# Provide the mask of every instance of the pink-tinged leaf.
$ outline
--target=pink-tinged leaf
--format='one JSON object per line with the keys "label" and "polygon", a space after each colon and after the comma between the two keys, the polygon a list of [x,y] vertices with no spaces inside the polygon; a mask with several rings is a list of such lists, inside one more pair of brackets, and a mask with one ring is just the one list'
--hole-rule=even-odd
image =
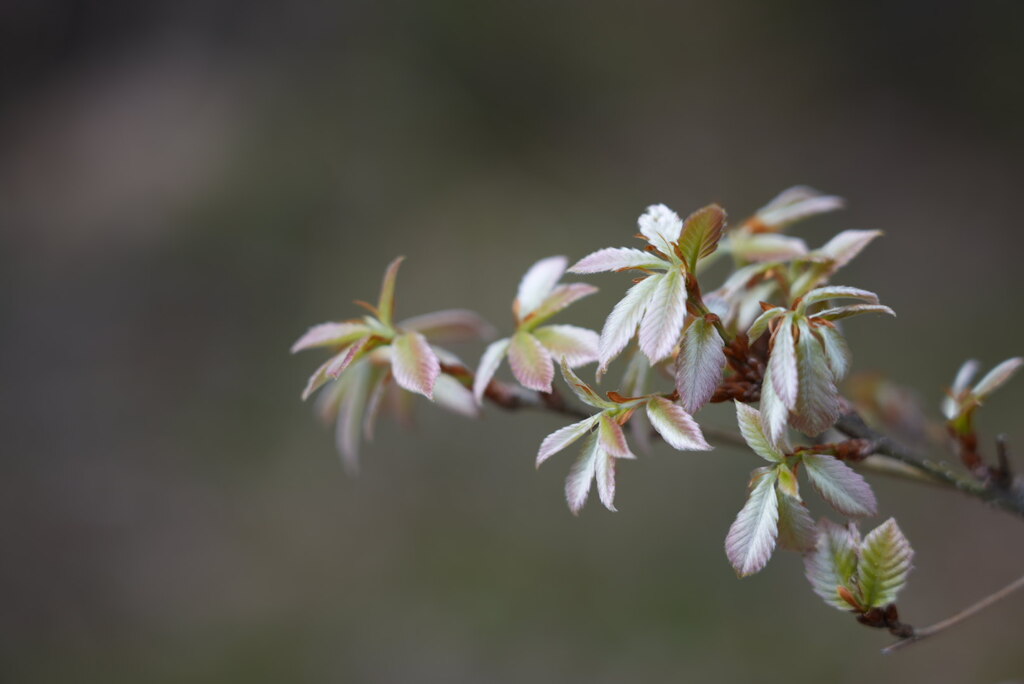
{"label": "pink-tinged leaf", "polygon": [[565,359],[569,365],[573,367],[597,361],[598,353],[599,335],[594,331],[571,325],[550,325],[537,328],[533,334],[549,352],[554,359]]}
{"label": "pink-tinged leaf", "polygon": [[485,392],[502,360],[509,348],[512,339],[504,338],[490,344],[485,351],[478,366],[474,379],[473,388],[473,393],[477,403],[481,403]]}
{"label": "pink-tinged leaf", "polygon": [[473,311],[460,309],[453,309],[429,313],[406,319],[398,324],[399,329],[419,332],[428,338],[432,343],[449,343],[476,340],[489,340],[495,336],[496,331],[494,327]]}
{"label": "pink-tinged leaf", "polygon": [[782,192],[767,205],[757,212],[757,218],[764,226],[777,230],[797,221],[816,215],[833,211],[843,207],[845,201],[840,197],[824,195],[814,189],[804,186],[796,186]]}
{"label": "pink-tinged leaf", "polygon": [[312,394],[329,381],[333,379],[327,372],[336,359],[348,353],[347,347],[333,357],[324,362],[310,377],[301,395],[302,400],[306,401]]}
{"label": "pink-tinged leaf", "polygon": [[371,363],[363,360],[352,367],[338,382],[344,384],[336,422],[336,445],[342,457],[343,465],[350,474],[355,474],[358,470],[359,445],[364,416],[371,388],[370,384],[373,376]]}
{"label": "pink-tinged leaf", "polygon": [[383,408],[383,400],[389,385],[388,381],[389,367],[372,365],[371,376],[368,382],[368,390],[362,426],[364,439],[370,442],[374,439],[376,423]]}
{"label": "pink-tinged leaf", "polygon": [[805,454],[802,459],[809,479],[812,485],[825,500],[839,512],[849,517],[861,517],[875,514],[877,510],[877,503],[871,487],[861,475],[840,461],[830,455],[814,454]]}
{"label": "pink-tinged leaf", "polygon": [[802,553],[810,552],[815,549],[817,536],[814,522],[804,504],[796,498],[780,493],[779,500],[778,544],[782,548]]}
{"label": "pink-tinged leaf", "polygon": [[597,251],[583,258],[567,270],[572,273],[583,274],[618,271],[625,269],[662,269],[668,266],[665,262],[648,252],[630,248],[606,248]]}
{"label": "pink-tinged leaf", "polygon": [[538,467],[551,456],[564,449],[592,430],[603,414],[596,414],[588,418],[555,431],[547,436],[543,441],[537,454],[536,465]]}
{"label": "pink-tinged leaf", "polygon": [[692,414],[704,406],[711,398],[721,381],[726,359],[723,349],[724,344],[714,325],[703,318],[698,318],[693,320],[683,333],[680,352],[677,358],[675,368],[675,382],[683,409]]}
{"label": "pink-tinged leaf", "polygon": [[332,378],[337,378],[353,361],[366,347],[370,340],[370,337],[365,337],[355,342],[331,359],[330,363],[327,369],[327,375]]}
{"label": "pink-tinged leaf", "polygon": [[387,268],[383,279],[377,311],[379,320],[386,326],[392,325],[395,302],[395,287],[398,271],[401,264],[405,257],[401,256],[391,262]]}
{"label": "pink-tinged leaf", "polygon": [[551,392],[554,369],[551,356],[541,343],[529,333],[521,331],[514,335],[508,352],[510,366],[514,376],[524,387],[542,392]]}
{"label": "pink-tinged leaf", "polygon": [[1015,357],[1002,362],[985,375],[974,388],[972,393],[978,402],[982,402],[987,399],[990,395],[1009,380],[1019,369],[1024,360],[1019,357]]}
{"label": "pink-tinged leaf", "polygon": [[751,344],[758,339],[768,328],[773,320],[787,313],[787,310],[781,307],[774,307],[765,311],[758,316],[751,325],[748,332],[748,339]]}
{"label": "pink-tinged leaf", "polygon": [[779,448],[769,440],[764,428],[760,412],[750,406],[737,401],[736,403],[737,421],[744,440],[753,451],[764,459],[774,463],[782,463],[785,459],[785,451],[789,451],[788,444],[783,444],[783,448]]}
{"label": "pink-tinged leaf", "polygon": [[585,504],[595,476],[597,458],[601,455],[597,435],[595,434],[590,437],[585,445],[581,454],[574,463],[566,480],[565,491],[567,502],[572,513],[576,516]]}
{"label": "pink-tinged leaf", "polygon": [[632,459],[636,458],[629,448],[622,428],[606,411],[600,414],[599,427],[599,440],[602,450],[606,453],[615,458]]}
{"label": "pink-tinged leaf", "polygon": [[715,251],[722,237],[726,222],[726,212],[716,204],[711,204],[692,213],[685,221],[678,242],[685,263],[691,272],[696,271],[698,261],[708,256]]}
{"label": "pink-tinged leaf", "polygon": [[861,603],[868,608],[882,608],[894,602],[899,592],[905,584],[910,571],[914,551],[893,518],[891,518],[865,536],[860,548],[860,559],[858,565],[858,579]]}
{"label": "pink-tinged leaf", "polygon": [[815,551],[804,557],[805,573],[815,593],[829,605],[843,611],[848,611],[852,608],[838,593],[838,587],[850,588],[852,579],[857,567],[860,541],[850,528],[844,527],[824,518],[818,525]]}
{"label": "pink-tinged leaf", "polygon": [[686,293],[685,282],[679,269],[672,269],[659,278],[658,287],[652,292],[649,305],[639,328],[639,345],[652,364],[659,362],[670,354],[679,340],[686,314]]}
{"label": "pink-tinged leaf", "polygon": [[599,342],[599,375],[605,371],[608,365],[622,350],[633,336],[650,303],[652,296],[664,276],[660,274],[648,277],[631,287],[622,300],[617,303],[608,317],[602,330]]}
{"label": "pink-tinged leaf", "polygon": [[601,397],[586,383],[579,378],[568,365],[564,358],[560,360],[560,366],[563,378],[573,393],[583,402],[588,405],[602,410],[619,408],[617,404]]}
{"label": "pink-tinged leaf", "polygon": [[816,436],[829,428],[838,420],[840,413],[838,391],[834,382],[834,374],[826,358],[824,346],[812,331],[805,320],[799,324],[799,340],[797,344],[798,390],[796,405],[792,408],[791,425],[809,436]]}
{"label": "pink-tinged leaf", "polygon": [[683,451],[704,451],[713,449],[703,436],[699,426],[687,412],[676,404],[662,397],[652,396],[647,403],[647,416],[654,428],[671,447]]}
{"label": "pink-tinged leaf", "polygon": [[778,397],[787,408],[792,409],[796,405],[799,383],[797,359],[794,337],[794,326],[792,316],[788,316],[783,319],[773,335],[772,344],[768,366],[770,370],[773,388]]}
{"label": "pink-tinged leaf", "polygon": [[777,475],[777,482],[776,486],[780,495],[786,495],[797,500],[802,500],[799,491],[799,484],[795,472],[788,466],[784,463],[778,463],[775,468]]}
{"label": "pink-tinged leaf", "polygon": [[952,386],[942,402],[941,409],[944,416],[949,420],[955,419],[962,409],[967,397],[969,385],[980,368],[980,363],[976,360],[972,359],[965,362],[959,369]]}
{"label": "pink-tinged leaf", "polygon": [[746,234],[737,232],[730,237],[728,243],[729,251],[740,260],[746,262],[770,262],[785,261],[806,255],[808,251],[805,241],[799,238],[773,233],[762,233]]}
{"label": "pink-tinged leaf", "polygon": [[823,325],[815,328],[815,332],[819,335],[824,349],[827,363],[833,374],[833,379],[837,383],[845,377],[851,364],[852,358],[849,348],[842,334],[835,328]]}
{"label": "pink-tinged leaf", "polygon": [[440,363],[437,356],[421,333],[408,332],[396,336],[392,343],[392,370],[396,383],[406,390],[424,395],[433,400],[433,392],[436,381],[440,373]]}
{"label": "pink-tinged leaf", "polygon": [[524,319],[538,308],[545,299],[551,294],[553,289],[564,272],[568,262],[567,258],[563,256],[555,256],[538,261],[529,269],[520,282],[514,308],[515,313],[520,320]]}
{"label": "pink-tinged leaf", "polygon": [[878,296],[872,292],[857,288],[845,286],[826,286],[813,289],[802,297],[798,312],[803,313],[809,307],[820,302],[836,299],[857,299],[865,301],[871,304],[879,304]]}
{"label": "pink-tinged leaf", "polygon": [[471,418],[479,416],[479,407],[471,391],[460,382],[448,374],[441,374],[435,382],[433,398],[436,403],[449,411]]}
{"label": "pink-tinged leaf", "polygon": [[879,313],[889,315],[895,317],[895,312],[889,307],[881,305],[860,304],[862,305],[851,305],[829,309],[814,314],[813,318],[833,321],[843,319],[857,315],[869,313]]}
{"label": "pink-tinged leaf", "polygon": [[778,496],[775,489],[776,474],[773,468],[766,467],[755,470],[750,486],[750,492],[746,502],[730,528],[725,543],[725,550],[730,561],[738,576],[745,577],[760,571],[766,564],[770,558],[774,549],[778,532]]}
{"label": "pink-tinged leaf", "polygon": [[347,322],[325,323],[311,327],[291,348],[291,354],[302,350],[325,346],[336,347],[348,344],[360,338],[370,334],[369,328],[361,323]]}
{"label": "pink-tinged leaf", "polygon": [[556,286],[549,295],[529,317],[529,328],[535,327],[575,302],[598,291],[597,287],[582,282]]}
{"label": "pink-tinged leaf", "polygon": [[642,235],[655,247],[666,255],[671,255],[674,251],[671,245],[679,239],[683,224],[678,215],[666,206],[662,204],[649,206],[645,214],[641,215],[638,220],[638,226]]}
{"label": "pink-tinged leaf", "polygon": [[723,318],[727,325],[740,330],[750,328],[763,311],[760,302],[771,299],[778,287],[777,281],[762,282],[743,293],[733,301],[733,307],[728,316]]}
{"label": "pink-tinged leaf", "polygon": [[615,475],[616,465],[614,457],[599,447],[594,457],[595,461],[595,480],[600,501],[609,511],[616,512],[617,510],[614,505],[615,488]]}
{"label": "pink-tinged leaf", "polygon": [[786,432],[789,416],[789,410],[775,392],[774,383],[771,378],[771,370],[770,365],[763,378],[760,401],[760,413],[765,434],[770,442],[778,448],[788,444]]}
{"label": "pink-tinged leaf", "polygon": [[822,257],[832,261],[826,275],[831,275],[854,259],[865,247],[882,234],[882,231],[874,230],[847,230],[838,234],[823,246],[811,253],[815,256]]}

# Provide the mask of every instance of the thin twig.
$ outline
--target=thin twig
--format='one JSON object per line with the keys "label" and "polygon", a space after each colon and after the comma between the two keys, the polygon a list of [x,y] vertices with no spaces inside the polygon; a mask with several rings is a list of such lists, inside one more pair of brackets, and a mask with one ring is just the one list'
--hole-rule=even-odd
{"label": "thin twig", "polygon": [[915,629],[910,637],[898,641],[883,649],[882,654],[890,654],[905,647],[946,630],[957,625],[983,610],[995,604],[1004,599],[1014,592],[1024,587],[1024,575],[1012,582],[1012,583],[972,605],[960,612],[946,619],[927,627],[920,629]]}

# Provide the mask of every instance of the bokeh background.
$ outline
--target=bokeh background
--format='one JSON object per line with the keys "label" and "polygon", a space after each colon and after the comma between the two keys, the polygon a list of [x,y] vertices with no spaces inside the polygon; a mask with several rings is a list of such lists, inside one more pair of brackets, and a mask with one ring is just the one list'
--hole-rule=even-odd
{"label": "bokeh background", "polygon": [[[417,430],[382,429],[356,480],[343,474],[331,440],[297,396],[317,355],[288,356],[288,346],[309,324],[353,316],[351,300],[375,298],[382,268],[397,253],[409,256],[399,280],[399,314],[470,306],[506,331],[518,276],[537,258],[630,243],[637,214],[654,201],[685,212],[716,200],[740,218],[792,183],[806,183],[848,198],[849,209],[799,228],[816,245],[841,228],[882,228],[887,235],[846,271],[841,282],[877,290],[900,318],[857,320],[848,327],[858,371],[881,371],[914,388],[932,411],[961,361],[973,355],[988,365],[1022,352],[1021,189],[1024,172],[1024,5],[1013,2],[579,2],[357,1],[317,2],[8,0],[0,5],[0,234],[3,473],[0,485],[0,679],[11,682],[586,682],[658,681],[1005,682],[1024,677],[1024,597],[1017,597],[948,635],[886,659],[877,652],[888,638],[823,605],[805,586],[798,557],[781,553],[760,576],[738,581],[726,563],[721,541],[740,503],[754,455],[724,447],[710,454],[680,454],[663,447],[621,468],[618,515],[591,504],[576,520],[560,497],[569,454],[534,472],[535,446],[564,420],[546,415],[489,413],[475,424],[420,401]],[[1024,569],[1024,528],[1019,520],[954,495],[875,478],[882,510],[897,517],[917,548],[917,569],[901,601],[906,620],[925,625],[1006,583]],[[981,416],[988,437],[1003,429],[1024,452],[1024,382],[1002,391]],[[599,275],[602,291],[562,319],[597,327],[628,279]],[[727,425],[728,415],[711,408],[703,421]],[[480,345],[456,350],[475,362]]]}

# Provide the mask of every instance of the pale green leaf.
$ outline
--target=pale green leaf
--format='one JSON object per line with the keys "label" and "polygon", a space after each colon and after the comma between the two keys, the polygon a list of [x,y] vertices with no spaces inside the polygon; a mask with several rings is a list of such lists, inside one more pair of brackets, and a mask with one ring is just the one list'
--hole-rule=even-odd
{"label": "pale green leaf", "polygon": [[839,320],[858,315],[869,313],[879,313],[889,315],[895,317],[895,312],[887,306],[881,305],[862,304],[858,305],[851,305],[833,308],[829,309],[813,314],[813,318],[832,321]]}
{"label": "pale green leaf", "polygon": [[799,323],[797,344],[798,390],[796,405],[792,408],[791,423],[795,428],[808,435],[813,436],[820,434],[833,425],[839,417],[840,411],[838,393],[834,380],[834,374],[825,355],[825,350],[822,344],[813,333],[805,319]]}
{"label": "pale green leaf", "polygon": [[476,340],[489,340],[496,336],[496,331],[494,327],[473,311],[461,309],[450,309],[424,314],[406,319],[398,323],[398,329],[420,332],[433,343],[449,343]]}
{"label": "pale green leaf", "polygon": [[565,358],[570,366],[574,367],[596,361],[598,357],[599,336],[596,332],[583,328],[571,325],[551,325],[538,328],[532,333],[548,351],[554,360]]}
{"label": "pale green leaf", "polygon": [[987,399],[991,394],[1004,384],[1018,371],[1024,360],[1018,356],[1007,360],[1001,363],[994,368],[979,381],[972,390],[975,400],[980,403]]}
{"label": "pale green leaf", "polygon": [[672,256],[673,250],[672,245],[679,239],[682,226],[682,221],[676,213],[663,204],[649,206],[646,212],[638,218],[638,226],[641,233],[648,241],[652,245],[666,255]]}
{"label": "pale green leaf", "polygon": [[395,302],[395,287],[398,271],[401,264],[405,257],[400,255],[388,265],[383,279],[377,311],[378,319],[386,326],[391,326],[393,317]]}
{"label": "pale green leaf", "polygon": [[778,545],[782,548],[802,553],[813,551],[817,540],[815,525],[806,507],[799,499],[785,494],[780,491],[779,500]]}
{"label": "pale green leaf", "polygon": [[601,412],[599,420],[599,439],[602,450],[609,455],[615,458],[632,459],[636,458],[629,448],[622,427],[606,412]]}
{"label": "pale green leaf", "polygon": [[789,446],[781,439],[783,449],[777,448],[766,435],[762,420],[761,413],[756,409],[739,401],[735,402],[738,424],[743,438],[747,444],[756,454],[773,463],[779,463],[785,460],[785,454],[783,450]]}
{"label": "pale green leaf", "polygon": [[787,313],[787,309],[780,307],[773,307],[764,311],[757,317],[751,325],[747,333],[749,342],[752,343],[758,339],[768,328],[773,320]]}
{"label": "pale green leaf", "polygon": [[581,454],[574,463],[566,480],[565,489],[566,499],[572,514],[577,515],[586,502],[596,473],[597,461],[601,454],[597,434],[592,434],[586,443]]}
{"label": "pale green leaf", "polygon": [[622,350],[633,336],[649,305],[653,294],[664,276],[660,274],[647,277],[634,285],[628,290],[624,298],[617,303],[604,324],[599,341],[599,375],[605,371],[608,365]]}
{"label": "pale green leaf", "polygon": [[553,256],[541,260],[532,265],[520,281],[514,306],[514,312],[519,319],[523,319],[535,311],[550,294],[565,270],[568,262],[567,258],[563,256]]}
{"label": "pale green leaf", "polygon": [[879,300],[876,294],[862,289],[845,286],[827,286],[814,289],[802,296],[797,312],[802,314],[813,305],[825,301],[836,299],[858,299],[873,304],[878,304]]}
{"label": "pale green leaf", "polygon": [[823,346],[827,363],[833,374],[834,381],[837,383],[845,377],[851,364],[851,353],[843,335],[836,328],[826,325],[821,325],[814,328],[820,339]]}
{"label": "pale green leaf", "polygon": [[523,322],[523,329],[531,330],[578,300],[598,292],[598,288],[592,285],[581,283],[570,283],[556,286],[537,308]]}
{"label": "pale green leaf", "polygon": [[686,314],[686,291],[684,278],[678,269],[672,269],[660,277],[656,288],[651,294],[649,305],[640,324],[638,340],[641,349],[653,365],[669,355],[679,340]]}
{"label": "pale green leaf", "polygon": [[778,230],[797,221],[816,215],[833,211],[841,208],[844,204],[843,198],[825,195],[807,186],[795,186],[784,191],[764,207],[758,211],[756,216],[757,220],[767,228]]}
{"label": "pale green leaf", "polygon": [[867,535],[861,545],[858,575],[861,602],[867,608],[882,608],[894,602],[899,592],[904,586],[911,567],[913,552],[908,541],[894,520],[891,518]]}
{"label": "pale green leaf", "polygon": [[346,321],[335,323],[324,323],[312,327],[292,345],[290,352],[295,353],[302,350],[318,347],[339,347],[350,343],[360,338],[370,335],[370,329],[365,324]]}
{"label": "pale green leaf", "polygon": [[597,251],[583,258],[567,270],[571,273],[584,274],[624,270],[625,269],[665,269],[669,264],[649,252],[631,248],[606,248]]}
{"label": "pale green leaf", "polygon": [[560,429],[548,435],[543,441],[537,454],[536,463],[538,467],[551,456],[567,447],[589,432],[597,423],[603,414],[596,414],[588,418]]}
{"label": "pale green leaf", "polygon": [[479,415],[479,407],[471,391],[464,385],[452,376],[442,373],[437,379],[434,386],[433,400],[439,405],[449,411],[468,417],[475,417]]}
{"label": "pale green leaf", "polygon": [[792,315],[787,315],[773,333],[771,350],[768,365],[774,391],[783,404],[789,409],[795,408],[799,384],[799,379],[797,359],[794,336],[794,325]]}
{"label": "pale green leaf", "polygon": [[566,383],[577,397],[583,402],[591,406],[602,410],[618,408],[618,405],[601,397],[586,383],[579,378],[568,365],[563,358],[560,364],[561,372]]}
{"label": "pale green leaf", "polygon": [[819,524],[815,551],[804,556],[805,572],[815,593],[831,606],[843,611],[848,611],[852,608],[838,593],[839,586],[850,589],[851,581],[857,569],[859,546],[859,540],[851,528],[841,526],[824,518]]}

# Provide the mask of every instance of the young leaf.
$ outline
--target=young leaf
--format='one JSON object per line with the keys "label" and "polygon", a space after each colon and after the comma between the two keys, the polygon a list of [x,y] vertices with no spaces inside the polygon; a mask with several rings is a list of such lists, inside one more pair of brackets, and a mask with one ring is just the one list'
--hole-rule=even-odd
{"label": "young leaf", "polygon": [[568,365],[563,357],[560,364],[562,375],[566,383],[577,397],[583,402],[588,405],[602,410],[609,409],[617,409],[618,405],[601,397],[588,385],[577,376]]}
{"label": "young leaf", "polygon": [[419,332],[435,343],[447,343],[474,340],[490,340],[496,335],[495,328],[473,311],[461,309],[439,311],[412,317],[399,322],[398,329]]}
{"label": "young leaf", "polygon": [[678,450],[685,451],[700,451],[712,449],[703,436],[699,427],[689,414],[676,404],[662,397],[654,396],[647,401],[646,408],[648,418],[655,429],[669,445]]}
{"label": "young leaf", "polygon": [[672,246],[679,238],[683,223],[676,213],[663,204],[649,206],[645,214],[641,215],[638,220],[638,226],[642,235],[656,248],[666,255],[671,255],[673,251]]}
{"label": "young leaf", "polygon": [[652,364],[659,362],[671,353],[679,339],[686,313],[686,289],[682,273],[677,269],[673,269],[658,278],[657,288],[651,294],[650,302],[640,326],[639,335],[639,345]]}
{"label": "young leaf", "polygon": [[768,438],[765,432],[760,411],[738,401],[735,402],[738,424],[744,440],[751,449],[757,454],[770,462],[781,463],[786,459],[783,449],[788,450],[788,444],[782,443],[782,449],[778,448]]}
{"label": "young leaf", "polygon": [[877,230],[846,230],[836,235],[825,245],[811,253],[816,256],[825,258],[832,262],[825,276],[831,275],[849,263],[871,242],[883,233]]}
{"label": "young leaf", "polygon": [[785,261],[806,255],[808,251],[806,244],[802,239],[775,233],[748,233],[736,232],[731,235],[728,241],[728,249],[735,257],[743,262],[768,262]]}
{"label": "young leaf", "polygon": [[889,315],[895,317],[895,312],[887,306],[881,305],[861,304],[859,305],[851,305],[833,308],[813,314],[813,318],[832,321],[844,319],[853,316],[868,313],[880,313]]}
{"label": "young leaf", "polygon": [[748,332],[748,339],[751,344],[755,341],[766,331],[773,320],[789,312],[781,307],[773,307],[764,311],[757,317],[751,325]]}
{"label": "young leaf", "polygon": [[399,256],[391,262],[387,268],[383,279],[377,311],[378,319],[386,326],[391,326],[392,324],[395,300],[395,285],[399,268],[405,257]]}
{"label": "young leaf", "polygon": [[791,415],[791,424],[797,429],[813,437],[823,432],[834,424],[839,417],[840,411],[837,389],[835,385],[833,372],[825,356],[824,347],[812,332],[808,323],[804,320],[798,326],[799,338],[797,345],[798,387],[797,399]]}
{"label": "young leaf", "polygon": [[593,433],[586,443],[581,454],[574,463],[566,480],[565,491],[567,502],[572,513],[577,516],[588,498],[592,482],[595,476],[597,460],[600,456],[600,448],[597,435]]}
{"label": "young leaf", "polygon": [[555,256],[540,260],[531,266],[520,282],[514,306],[514,312],[520,320],[525,318],[540,306],[543,301],[549,296],[564,272],[568,261],[565,256]]}
{"label": "young leaf", "polygon": [[450,375],[442,374],[435,381],[433,399],[437,404],[450,411],[469,417],[475,417],[479,415],[479,407],[471,391],[467,387]]}
{"label": "young leaf", "polygon": [[851,362],[851,354],[848,346],[843,336],[836,328],[826,325],[815,326],[815,331],[819,336],[823,346],[827,363],[832,372],[834,382],[838,383],[847,375]]}
{"label": "young leaf", "polygon": [[536,463],[538,467],[551,456],[569,446],[591,430],[603,414],[596,414],[588,418],[560,429],[548,435],[543,441],[537,455]]}
{"label": "young leaf", "polygon": [[303,350],[322,346],[339,347],[352,342],[362,337],[368,336],[370,332],[369,328],[362,323],[348,322],[340,322],[336,323],[324,323],[312,327],[291,346],[291,354]]}
{"label": "young leaf", "polygon": [[599,341],[599,375],[605,371],[608,365],[622,350],[633,336],[648,307],[653,293],[658,287],[663,275],[659,274],[648,277],[631,287],[623,298],[615,306],[604,324]]}
{"label": "young leaf", "polygon": [[614,457],[599,445],[594,456],[595,462],[595,477],[599,498],[603,505],[610,511],[617,511],[614,505],[615,485],[615,473],[616,465]]}
{"label": "young leaf", "polygon": [[505,338],[489,344],[483,355],[474,378],[473,393],[477,403],[481,403],[485,392],[511,343],[511,338]]}
{"label": "young leaf", "polygon": [[552,388],[551,384],[554,372],[553,363],[549,353],[539,341],[528,332],[520,331],[514,335],[508,352],[510,366],[513,374],[524,387],[542,392],[551,392]]}
{"label": "young leaf", "polygon": [[811,551],[815,549],[817,539],[814,523],[804,504],[797,498],[779,492],[778,545],[782,548],[803,553]]}
{"label": "young leaf", "polygon": [[857,568],[859,540],[849,529],[825,519],[819,522],[816,550],[804,557],[806,575],[814,591],[818,595],[828,604],[840,610],[848,611],[852,608],[838,593],[838,587],[849,587],[853,576]]}
{"label": "young leaf", "polygon": [[769,229],[778,230],[792,223],[815,215],[829,212],[841,208],[844,204],[843,198],[833,196],[828,196],[806,186],[796,186],[782,192],[768,204],[757,212],[756,218],[758,222]]}
{"label": "young leaf", "polygon": [[725,541],[725,549],[732,566],[741,578],[759,572],[770,558],[774,549],[778,532],[778,496],[775,489],[776,473],[774,468],[766,467],[755,470],[748,499],[731,526]]}
{"label": "young leaf", "polygon": [[811,483],[821,496],[840,513],[849,517],[859,517],[876,514],[877,503],[871,487],[861,475],[830,455],[812,454],[805,454],[802,460]]}
{"label": "young leaf", "polygon": [[568,364],[573,367],[597,361],[599,337],[596,332],[572,325],[550,325],[538,328],[532,333],[549,352],[554,359],[560,359],[565,358]]}
{"label": "young leaf", "polygon": [[606,412],[601,412],[599,422],[599,440],[602,451],[615,458],[635,459],[636,457],[630,450],[621,426]]}
{"label": "young leaf", "polygon": [[726,220],[726,213],[718,204],[713,204],[696,211],[689,216],[684,223],[678,243],[680,253],[685,264],[690,272],[696,272],[697,264],[699,260],[709,255],[715,251],[722,236]]}
{"label": "young leaf", "polygon": [[724,344],[714,325],[703,318],[695,318],[683,333],[680,352],[675,365],[675,381],[683,408],[690,414],[695,413],[709,401],[722,379],[722,372],[726,362],[726,358],[723,350]]}
{"label": "young leaf", "polygon": [[606,248],[597,251],[583,258],[567,270],[571,273],[582,274],[616,271],[627,269],[664,269],[667,263],[647,252],[631,248]]}
{"label": "young leaf", "polygon": [[1018,356],[1007,360],[1001,363],[994,368],[979,381],[972,391],[975,399],[980,403],[986,399],[996,390],[1008,381],[1019,369],[1024,360]]}
{"label": "young leaf", "polygon": [[894,520],[891,518],[868,534],[861,545],[858,572],[861,603],[868,608],[881,608],[893,603],[905,583],[910,570],[913,553],[909,543]]}
{"label": "young leaf", "polygon": [[772,444],[785,448],[787,444],[786,437],[786,428],[789,417],[789,410],[775,392],[771,374],[770,364],[765,373],[762,384],[760,402],[760,413],[765,435]]}
{"label": "young leaf", "polygon": [[796,405],[799,382],[797,360],[793,329],[793,319],[791,315],[783,319],[773,336],[771,350],[768,365],[770,371],[773,388],[778,397],[786,408],[792,409]]}
{"label": "young leaf", "polygon": [[370,384],[373,375],[371,365],[365,358],[353,366],[339,381],[340,400],[337,417],[335,439],[345,468],[351,475],[358,471],[359,444],[364,415],[371,388]]}
{"label": "young leaf", "polygon": [[414,332],[406,332],[395,337],[392,342],[392,370],[396,383],[406,390],[422,394],[429,399],[433,399],[434,385],[440,373],[440,363],[437,356],[421,333]]}
{"label": "young leaf", "polygon": [[529,323],[528,328],[533,328],[547,320],[576,301],[599,291],[597,287],[583,283],[572,283],[556,286],[551,292],[529,316]]}
{"label": "young leaf", "polygon": [[354,342],[348,347],[344,349],[331,359],[327,368],[327,375],[331,378],[337,378],[367,346],[371,338],[367,336]]}
{"label": "young leaf", "polygon": [[797,310],[800,313],[804,313],[808,307],[823,301],[838,299],[857,299],[865,301],[871,304],[878,304],[879,300],[876,294],[862,289],[845,286],[828,286],[816,288],[804,295]]}

